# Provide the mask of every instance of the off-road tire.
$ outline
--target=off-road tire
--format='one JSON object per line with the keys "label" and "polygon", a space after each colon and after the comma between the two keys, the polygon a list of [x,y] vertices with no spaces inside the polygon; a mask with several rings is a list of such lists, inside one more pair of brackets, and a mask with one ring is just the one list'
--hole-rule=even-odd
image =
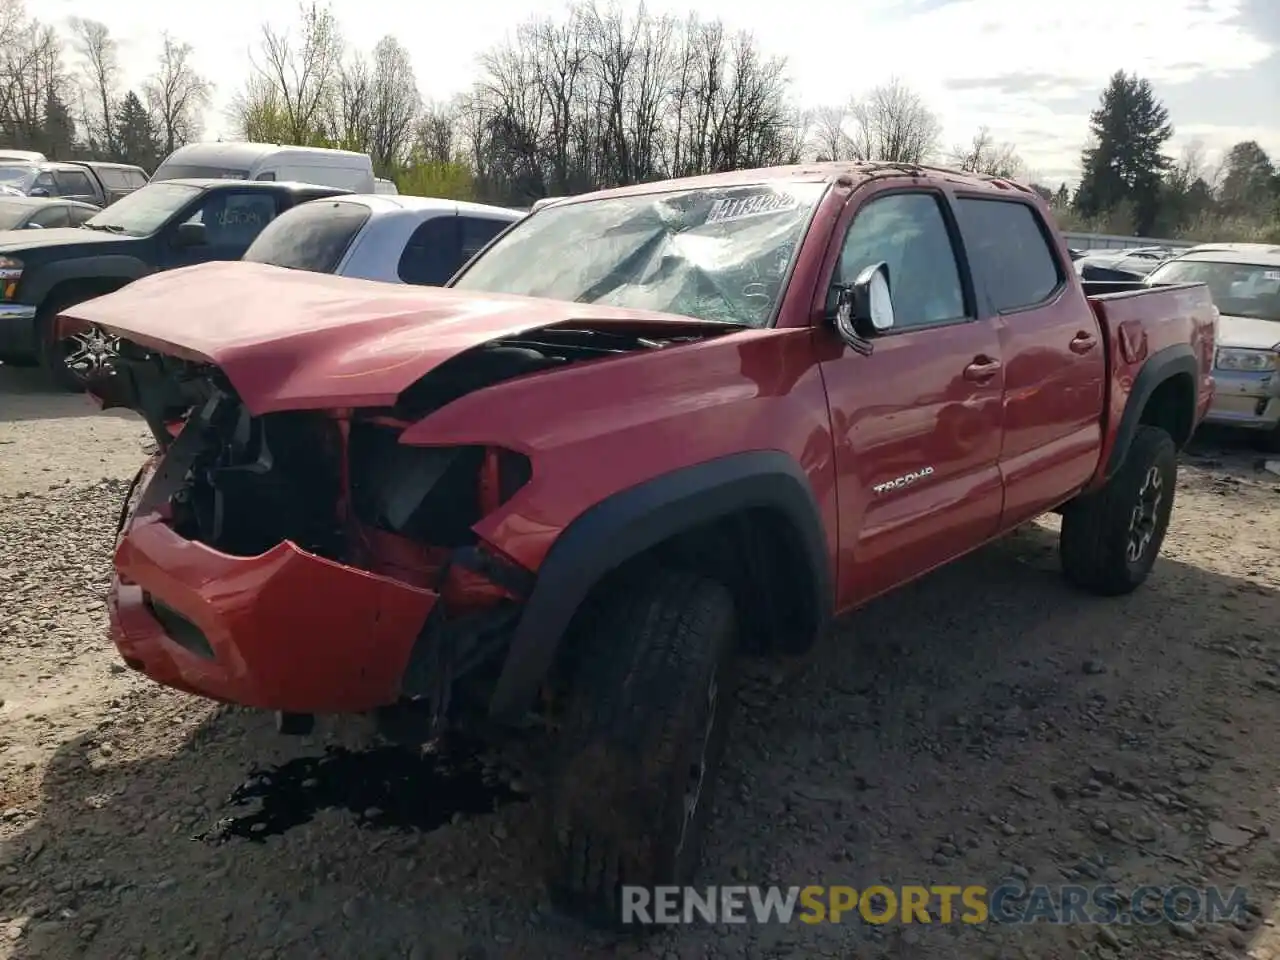
{"label": "off-road tire", "polygon": [[[1177,447],[1168,433],[1156,426],[1139,427],[1119,469],[1100,491],[1080,497],[1068,505],[1062,514],[1060,552],[1063,570],[1068,580],[1080,588],[1102,596],[1119,596],[1132,592],[1146,580],[1161,549],[1172,512],[1177,476]],[[1135,557],[1130,550],[1145,538],[1145,544]],[[1151,505],[1153,484],[1158,490],[1159,500]],[[1144,523],[1135,519],[1138,509],[1143,511]]]}
{"label": "off-road tire", "polygon": [[[546,876],[553,903],[590,925],[616,930],[632,926],[622,914],[621,886],[688,885],[700,863],[702,834],[725,741],[725,729],[733,702],[733,658],[737,629],[733,598],[722,584],[695,573],[659,568],[617,585],[585,608],[570,638],[579,660],[566,706],[557,761],[549,783]],[[702,784],[686,824],[686,806],[694,782]]]}

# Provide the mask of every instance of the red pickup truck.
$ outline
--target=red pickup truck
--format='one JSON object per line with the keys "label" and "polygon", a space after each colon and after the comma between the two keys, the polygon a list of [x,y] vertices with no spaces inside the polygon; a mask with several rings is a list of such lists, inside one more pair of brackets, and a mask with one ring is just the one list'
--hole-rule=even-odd
{"label": "red pickup truck", "polygon": [[469,725],[502,730],[536,719],[556,729],[549,801],[547,880],[558,898],[586,918],[618,919],[620,885],[686,882],[699,861],[699,836],[731,709],[734,654],[803,653],[832,619],[1051,510],[1062,514],[1061,560],[1069,580],[1096,594],[1124,595],[1149,576],[1171,516],[1179,451],[1211,401],[1216,311],[1203,285],[1086,294],[1044,205],[1034,192],[1006,180],[913,166],[842,163],[746,171],[606,191],[549,204],[501,234],[442,290],[386,285],[235,262],[159,273],[68,312],[125,340],[115,380],[97,389],[104,402],[142,411],[163,449],[143,470],[122,511],[110,605],[113,636],[126,663],[161,683],[210,698],[279,711],[291,727],[316,712],[424,709],[436,730]]}

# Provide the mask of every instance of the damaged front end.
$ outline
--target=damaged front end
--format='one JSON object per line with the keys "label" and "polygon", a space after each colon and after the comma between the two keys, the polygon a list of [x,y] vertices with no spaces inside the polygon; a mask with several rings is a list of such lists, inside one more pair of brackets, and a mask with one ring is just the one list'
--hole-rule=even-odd
{"label": "damaged front end", "polygon": [[529,461],[516,451],[480,446],[430,447],[400,445],[399,434],[409,423],[395,410],[287,411],[253,416],[217,368],[127,347],[103,407],[128,406],[143,413],[160,449],[141,473],[120,517],[110,608],[114,638],[126,662],[166,685],[219,700],[291,713],[362,712],[415,701],[438,727],[453,711],[456,694],[494,674],[533,576],[475,536],[473,525],[508,501],[532,476]]}
{"label": "damaged front end", "polygon": [[599,361],[722,335],[726,327],[594,329],[575,324],[490,340],[447,359],[402,389],[389,406],[252,412],[218,364],[156,352],[125,341],[111,387],[98,389],[103,408],[123,406],[143,413],[159,448],[122,513],[110,607],[115,640],[127,663],[162,683],[203,696],[293,714],[388,710],[418,731],[425,717],[432,732],[456,718],[482,723],[518,617],[533,587],[534,574],[476,535],[475,526],[508,504],[532,479],[531,461],[519,451],[484,445],[423,446],[401,442],[401,433],[455,400],[500,382],[586,361]]}

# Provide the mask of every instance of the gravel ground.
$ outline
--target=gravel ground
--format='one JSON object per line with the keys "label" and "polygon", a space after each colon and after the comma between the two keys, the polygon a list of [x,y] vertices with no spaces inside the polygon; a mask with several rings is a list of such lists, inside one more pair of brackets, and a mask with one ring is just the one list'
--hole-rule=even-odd
{"label": "gravel ground", "polygon": [[[809,957],[1034,958],[1280,957],[1270,917],[1280,881],[1276,763],[1280,721],[1280,479],[1257,468],[1252,454],[1205,451],[1184,457],[1173,526],[1151,582],[1132,597],[1107,602],[1073,593],[1058,576],[1052,523],[1037,524],[856,614],[800,669],[754,675],[743,691],[703,876],[708,883],[993,884],[1008,876],[1043,883],[1245,885],[1252,913],[1235,925],[1134,927],[951,925],[698,926],[625,943],[586,933],[548,910],[533,865],[537,801],[511,802],[467,771],[440,772],[441,762],[389,760],[358,719],[324,720],[308,739],[277,737],[269,717],[170,693],[123,669],[106,639],[104,601],[114,520],[146,435],[136,418],[95,413],[82,398],[41,394],[21,372],[0,368],[0,958],[246,957],[317,958]],[[491,760],[486,779],[510,783],[516,753]],[[270,791],[254,770],[290,762]],[[275,812],[305,817],[312,819],[278,833]],[[357,751],[318,765],[326,746]]]}

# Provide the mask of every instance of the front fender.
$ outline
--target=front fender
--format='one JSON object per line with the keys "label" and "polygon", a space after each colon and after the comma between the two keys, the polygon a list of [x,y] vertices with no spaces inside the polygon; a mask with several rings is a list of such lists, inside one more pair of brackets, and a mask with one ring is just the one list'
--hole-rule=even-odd
{"label": "front fender", "polygon": [[790,455],[781,452],[761,451],[730,455],[670,472],[616,493],[583,512],[558,536],[538,571],[535,586],[523,610],[488,708],[493,720],[512,723],[528,710],[553,664],[566,630],[582,602],[606,574],[647,550],[680,533],[741,511],[764,507],[780,511],[792,527],[801,560],[808,568],[802,581],[809,585],[809,602],[820,626],[832,615],[833,587],[827,540],[818,504],[803,469]]}
{"label": "front fender", "polygon": [[127,283],[155,271],[153,267],[132,256],[118,255],[78,257],[65,260],[56,260],[37,267],[35,276],[25,282],[21,296],[23,300],[37,305],[43,303],[53,289],[62,283],[79,280],[121,280]]}

